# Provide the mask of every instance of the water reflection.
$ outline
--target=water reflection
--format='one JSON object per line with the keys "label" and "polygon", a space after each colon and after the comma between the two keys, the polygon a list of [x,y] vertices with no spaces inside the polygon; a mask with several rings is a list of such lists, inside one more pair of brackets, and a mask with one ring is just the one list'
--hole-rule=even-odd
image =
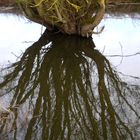
{"label": "water reflection", "polygon": [[138,103],[136,104],[137,99],[140,98],[139,94],[139,90],[133,90],[125,83],[120,80],[115,70],[113,70],[109,62],[99,51],[95,49],[95,45],[91,38],[83,38],[76,36],[69,36],[56,33],[51,33],[45,31],[41,38],[26,50],[19,61],[13,64],[5,70],[9,72],[4,78],[0,85],[0,88],[7,93],[5,96],[9,96],[11,100],[9,106],[4,113],[1,113],[0,128],[0,137],[4,139],[22,139],[29,140],[33,139],[40,140],[64,140],[62,139],[71,140],[107,140],[111,139],[112,140],[135,139],[139,134],[139,130],[137,124],[139,124]]}

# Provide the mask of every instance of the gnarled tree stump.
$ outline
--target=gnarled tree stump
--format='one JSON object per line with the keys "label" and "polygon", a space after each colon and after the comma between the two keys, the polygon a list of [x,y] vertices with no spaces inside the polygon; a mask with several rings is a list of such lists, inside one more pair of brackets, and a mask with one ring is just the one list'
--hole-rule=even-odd
{"label": "gnarled tree stump", "polygon": [[47,27],[50,30],[54,30],[52,29],[56,28],[62,32],[68,34],[76,34],[80,35],[84,37],[88,37],[92,35],[92,32],[95,27],[99,24],[102,19],[104,15],[105,9],[105,0],[17,0],[19,4],[19,5],[24,12],[27,18],[28,18],[33,21],[43,25]]}

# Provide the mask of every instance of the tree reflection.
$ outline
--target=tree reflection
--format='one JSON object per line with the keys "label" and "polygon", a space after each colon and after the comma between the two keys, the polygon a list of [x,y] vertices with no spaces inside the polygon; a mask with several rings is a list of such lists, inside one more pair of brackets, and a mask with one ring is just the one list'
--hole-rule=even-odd
{"label": "tree reflection", "polygon": [[135,139],[135,129],[131,125],[132,122],[139,121],[139,115],[133,103],[136,99],[128,86],[122,82],[118,76],[116,71],[112,69],[111,65],[107,59],[97,50],[95,49],[95,45],[91,38],[84,38],[77,36],[69,36],[56,33],[51,33],[45,31],[41,38],[26,50],[19,61],[13,64],[5,70],[9,72],[4,78],[0,85],[1,90],[3,87],[9,94],[5,96],[11,95],[11,99],[9,109],[5,114],[1,115],[0,126],[1,137],[3,138],[32,140],[30,139],[43,140],[95,140],[109,140]]}

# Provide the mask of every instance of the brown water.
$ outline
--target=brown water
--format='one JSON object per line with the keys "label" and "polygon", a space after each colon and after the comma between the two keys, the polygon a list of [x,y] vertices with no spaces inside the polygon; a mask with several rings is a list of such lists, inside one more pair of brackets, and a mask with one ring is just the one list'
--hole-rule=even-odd
{"label": "brown water", "polygon": [[[138,35],[139,35],[138,20],[133,23],[130,18],[121,19],[113,18],[105,19],[102,24],[106,26],[102,34],[98,35],[93,35],[93,38],[83,38],[76,36],[68,36],[57,33],[53,34],[46,31],[38,41],[38,39],[42,31],[40,26],[36,24],[27,24],[27,20],[19,19],[15,17],[4,17],[2,14],[1,18],[4,23],[0,22],[2,35],[0,41],[2,46],[0,51],[1,63],[3,66],[9,60],[16,63],[9,64],[9,67],[1,72],[0,97],[1,116],[0,123],[0,138],[7,140],[32,140],[64,140],[62,139],[71,140],[120,140],[139,139],[140,124],[139,120],[140,112],[139,103],[140,99],[139,72],[139,55],[134,54],[140,51]],[[127,76],[124,76],[124,74],[134,75],[138,77]],[[11,20],[6,26],[7,20]],[[7,74],[7,75],[3,80],[3,75]],[[117,56],[115,55],[123,55],[123,57]],[[124,72],[123,76],[120,72]]]}

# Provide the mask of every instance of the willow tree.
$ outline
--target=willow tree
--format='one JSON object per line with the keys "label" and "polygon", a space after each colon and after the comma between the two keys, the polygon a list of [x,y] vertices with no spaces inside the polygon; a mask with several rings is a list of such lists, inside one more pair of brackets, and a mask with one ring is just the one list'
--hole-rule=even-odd
{"label": "willow tree", "polygon": [[62,32],[68,34],[77,34],[82,36],[86,36],[88,37],[92,35],[93,31],[94,28],[99,24],[103,17],[105,10],[105,0],[17,0],[18,3],[22,10],[26,16],[28,18],[33,21],[43,25],[50,29],[50,30],[57,29]]}

